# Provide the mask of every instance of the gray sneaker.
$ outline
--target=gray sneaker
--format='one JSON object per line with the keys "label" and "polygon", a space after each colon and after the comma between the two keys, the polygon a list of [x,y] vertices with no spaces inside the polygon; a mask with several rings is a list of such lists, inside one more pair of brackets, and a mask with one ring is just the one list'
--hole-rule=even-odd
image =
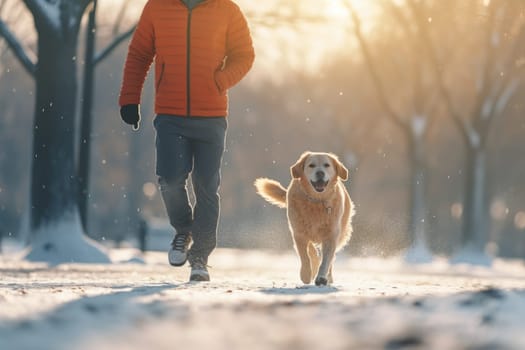
{"label": "gray sneaker", "polygon": [[208,267],[205,261],[205,259],[198,257],[191,257],[190,260],[191,270],[190,277],[190,281],[210,281],[210,278],[207,267]]}
{"label": "gray sneaker", "polygon": [[177,233],[172,242],[171,243],[171,247],[168,253],[169,263],[173,266],[181,266],[185,264],[188,258],[188,252],[189,246],[191,242],[191,235],[188,231],[187,233]]}

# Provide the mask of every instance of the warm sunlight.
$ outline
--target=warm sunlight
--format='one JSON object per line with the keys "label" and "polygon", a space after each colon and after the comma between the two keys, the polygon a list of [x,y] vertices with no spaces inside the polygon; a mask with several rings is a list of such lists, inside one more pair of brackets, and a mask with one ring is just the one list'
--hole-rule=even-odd
{"label": "warm sunlight", "polygon": [[[282,1],[269,0],[262,3],[256,3],[250,0],[238,0],[239,5],[247,12],[250,21],[258,56],[255,73],[260,70],[267,77],[269,72],[276,81],[281,79],[283,70],[307,72],[317,74],[321,68],[323,64],[327,64],[337,56],[345,52],[352,52],[355,48],[348,5],[348,1],[362,19],[364,30],[368,30],[374,23],[376,14],[376,2],[361,0],[306,0],[298,2],[294,0]],[[257,79],[253,73],[249,79]]]}
{"label": "warm sunlight", "polygon": [[[235,2],[242,8],[250,24],[257,53],[256,65],[250,79],[258,79],[257,71],[264,72],[265,77],[272,76],[277,80],[281,79],[283,69],[316,73],[320,66],[336,55],[354,50],[350,16],[348,7],[349,3],[361,18],[364,32],[368,30],[374,25],[377,14],[377,2],[366,0],[269,0],[262,2],[258,2],[251,0],[236,0]],[[130,21],[137,19],[146,0],[127,1],[126,17]],[[117,13],[122,6],[122,1],[114,0],[110,3],[105,1],[99,2],[102,13]]]}
{"label": "warm sunlight", "polygon": [[342,18],[346,20],[348,17],[348,5],[350,5],[357,13],[365,25],[365,26],[369,26],[375,19],[377,15],[377,11],[376,2],[368,0],[331,0],[328,6],[327,14],[335,18]]}

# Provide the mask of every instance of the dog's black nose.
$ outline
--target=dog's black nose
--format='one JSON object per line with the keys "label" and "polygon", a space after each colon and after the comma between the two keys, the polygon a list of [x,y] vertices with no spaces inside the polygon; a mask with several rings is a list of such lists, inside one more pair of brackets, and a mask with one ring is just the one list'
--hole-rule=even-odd
{"label": "dog's black nose", "polygon": [[316,178],[319,179],[324,179],[324,172],[322,171],[317,171],[316,174]]}

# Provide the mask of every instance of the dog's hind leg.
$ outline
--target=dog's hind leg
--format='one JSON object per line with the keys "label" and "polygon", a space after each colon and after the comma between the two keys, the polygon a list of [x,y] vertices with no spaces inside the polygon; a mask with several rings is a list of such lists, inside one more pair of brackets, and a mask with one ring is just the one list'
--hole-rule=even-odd
{"label": "dog's hind leg", "polygon": [[331,274],[328,273],[331,271],[332,266],[335,256],[336,247],[336,243],[328,240],[322,243],[322,260],[317,276],[314,283],[318,286],[323,285],[327,285],[329,281]]}
{"label": "dog's hind leg", "polygon": [[312,276],[314,276],[318,273],[319,267],[319,266],[321,262],[318,250],[312,242],[308,242],[308,256],[309,254],[311,268]]}
{"label": "dog's hind leg", "polygon": [[310,259],[308,253],[308,241],[304,239],[300,238],[294,237],[296,249],[298,254],[300,258],[301,266],[300,273],[300,277],[303,283],[308,284],[311,282],[313,276],[312,272]]}

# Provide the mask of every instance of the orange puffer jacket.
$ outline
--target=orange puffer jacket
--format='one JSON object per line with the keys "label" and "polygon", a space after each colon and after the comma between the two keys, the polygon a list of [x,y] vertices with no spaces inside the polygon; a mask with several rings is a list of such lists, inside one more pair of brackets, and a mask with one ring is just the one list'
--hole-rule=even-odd
{"label": "orange puffer jacket", "polygon": [[228,109],[227,90],[241,80],[251,68],[254,60],[254,51],[249,29],[246,20],[238,6],[230,0],[205,0],[190,11],[181,0],[149,0],[145,6],[130,44],[125,66],[119,101],[120,106],[140,103],[140,98],[146,75],[154,58],[155,60],[155,113],[182,116],[226,116]]}

